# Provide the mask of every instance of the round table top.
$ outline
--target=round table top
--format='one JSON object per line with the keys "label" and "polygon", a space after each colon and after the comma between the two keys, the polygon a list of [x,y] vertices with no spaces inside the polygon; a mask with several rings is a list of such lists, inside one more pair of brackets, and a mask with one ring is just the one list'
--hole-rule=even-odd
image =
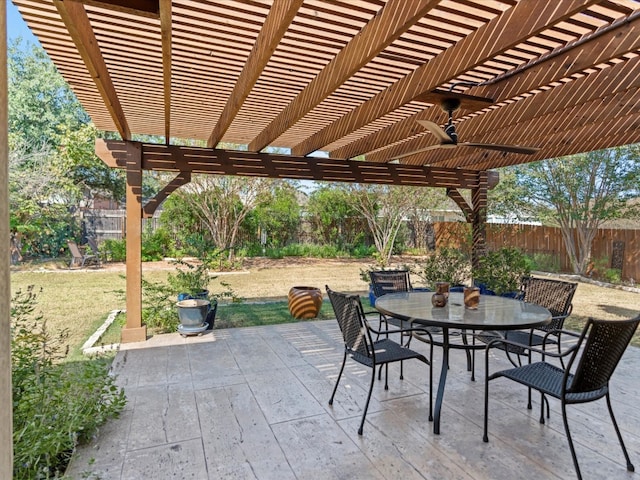
{"label": "round table top", "polygon": [[541,326],[551,322],[551,313],[544,307],[504,297],[496,296],[481,295],[478,309],[474,310],[465,308],[462,293],[451,292],[446,306],[439,308],[432,306],[431,297],[434,292],[402,292],[384,295],[376,299],[375,308],[383,314],[397,318],[425,325],[480,330],[506,330],[531,328]]}

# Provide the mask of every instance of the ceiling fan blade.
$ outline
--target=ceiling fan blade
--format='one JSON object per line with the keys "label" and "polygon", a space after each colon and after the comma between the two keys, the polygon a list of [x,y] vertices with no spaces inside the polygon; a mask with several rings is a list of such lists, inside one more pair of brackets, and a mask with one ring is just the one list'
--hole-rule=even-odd
{"label": "ceiling fan blade", "polygon": [[425,120],[418,120],[417,122],[422,126],[431,132],[437,139],[441,144],[452,144],[452,140],[442,128],[437,124],[431,121]]}
{"label": "ceiling fan blade", "polygon": [[452,143],[447,143],[445,144],[437,144],[433,145],[409,152],[398,155],[393,158],[395,159],[399,159],[414,155],[428,151],[437,149],[442,148],[454,148],[457,146]]}
{"label": "ceiling fan blade", "polygon": [[538,152],[541,148],[533,147],[527,147],[512,145],[493,144],[489,144],[470,142],[459,142],[458,146],[474,147],[492,150],[505,152],[512,153],[525,154],[530,155]]}

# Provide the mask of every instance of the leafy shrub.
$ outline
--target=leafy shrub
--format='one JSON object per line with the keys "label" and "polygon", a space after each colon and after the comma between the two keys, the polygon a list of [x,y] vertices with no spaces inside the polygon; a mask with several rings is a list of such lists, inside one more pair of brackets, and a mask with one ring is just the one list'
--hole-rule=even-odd
{"label": "leafy shrub", "polygon": [[468,282],[471,275],[471,265],[469,257],[459,249],[447,247],[443,247],[429,254],[418,266],[413,268],[413,272],[423,281],[428,288],[435,289],[436,282],[449,282],[451,286],[462,285]]}
{"label": "leafy shrub", "polygon": [[126,259],[126,240],[122,239],[119,240],[115,239],[106,239],[100,245],[101,253],[104,253],[105,257],[110,261],[119,262],[124,262]]}
{"label": "leafy shrub", "polygon": [[374,246],[367,246],[363,244],[360,244],[353,247],[350,252],[353,257],[358,258],[364,258],[371,257],[376,250]]}
{"label": "leafy shrub", "polygon": [[622,273],[620,269],[610,268],[609,268],[604,271],[603,275],[607,282],[612,283],[620,283],[621,281],[621,273]]}
{"label": "leafy shrub", "polygon": [[529,261],[523,253],[518,249],[509,247],[505,247],[494,251],[489,251],[479,259],[479,265],[477,269],[474,273],[474,279],[476,283],[485,285],[487,289],[498,295],[518,291],[520,287],[523,277],[528,276],[531,270]]}
{"label": "leafy shrub", "polygon": [[558,257],[556,255],[545,253],[535,253],[528,256],[530,263],[530,269],[535,270],[552,273],[556,273],[560,272],[560,265]]}
{"label": "leafy shrub", "polygon": [[115,378],[109,375],[109,363],[104,359],[96,359],[70,364],[61,362],[67,352],[60,352],[60,343],[68,335],[65,331],[55,336],[47,330],[43,317],[35,312],[36,294],[31,286],[27,291],[16,293],[12,300],[12,359],[14,442],[14,478],[18,480],[55,478],[63,474],[75,445],[89,438],[107,419],[117,416],[124,407],[126,400],[123,391],[115,385]]}
{"label": "leafy shrub", "polygon": [[172,251],[172,244],[173,242],[168,232],[165,229],[159,228],[154,231],[147,229],[143,232],[142,241],[142,248],[141,255],[142,261],[157,261],[169,256]]}

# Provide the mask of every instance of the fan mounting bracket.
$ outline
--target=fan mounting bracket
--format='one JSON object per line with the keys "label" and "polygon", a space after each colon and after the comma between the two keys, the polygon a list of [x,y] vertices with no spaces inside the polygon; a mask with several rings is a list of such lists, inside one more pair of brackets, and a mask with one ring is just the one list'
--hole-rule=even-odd
{"label": "fan mounting bracket", "polygon": [[454,111],[460,108],[464,110],[475,111],[481,110],[494,104],[495,100],[492,98],[470,95],[448,90],[440,89],[436,89],[429,92],[424,92],[413,100],[429,103],[436,105],[440,105],[445,112],[449,112],[444,105],[456,107],[450,110]]}

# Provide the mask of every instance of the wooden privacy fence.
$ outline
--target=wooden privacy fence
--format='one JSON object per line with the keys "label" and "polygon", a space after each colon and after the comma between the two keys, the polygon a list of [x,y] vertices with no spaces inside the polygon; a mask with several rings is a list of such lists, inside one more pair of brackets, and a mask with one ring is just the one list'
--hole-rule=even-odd
{"label": "wooden privacy fence", "polygon": [[[555,227],[528,225],[487,224],[487,245],[489,249],[496,249],[506,246],[515,247],[530,255],[546,256],[554,261],[561,271],[573,272],[562,237],[561,230]],[[616,268],[621,270],[621,275],[623,280],[638,282],[640,278],[640,229],[599,229],[592,245],[592,259],[606,268]],[[441,222],[434,225],[436,233],[436,247],[449,246],[460,247],[465,243],[470,244],[471,233],[469,224],[459,222]]]}

